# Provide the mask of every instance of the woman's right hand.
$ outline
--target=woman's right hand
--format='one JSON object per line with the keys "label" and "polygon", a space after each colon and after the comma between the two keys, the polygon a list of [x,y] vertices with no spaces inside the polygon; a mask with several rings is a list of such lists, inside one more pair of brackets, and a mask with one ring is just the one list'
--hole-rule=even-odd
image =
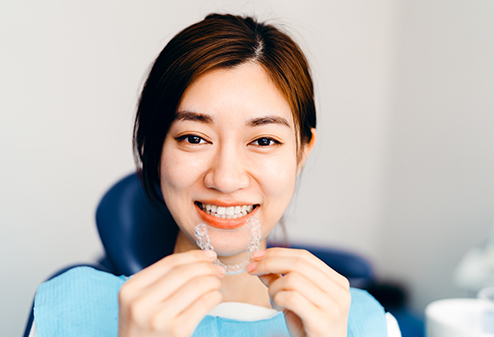
{"label": "woman's right hand", "polygon": [[225,274],[224,269],[213,264],[216,254],[212,251],[193,250],[188,252],[170,255],[132,276],[121,288],[119,294],[119,314],[118,337],[190,336],[204,316],[213,308],[222,301],[221,286],[221,279]]}

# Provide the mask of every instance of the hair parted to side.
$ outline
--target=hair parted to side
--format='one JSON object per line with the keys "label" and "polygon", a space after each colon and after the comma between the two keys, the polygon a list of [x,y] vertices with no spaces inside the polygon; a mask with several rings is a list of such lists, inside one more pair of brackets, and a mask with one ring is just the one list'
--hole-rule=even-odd
{"label": "hair parted to side", "polygon": [[145,191],[152,201],[159,204],[163,201],[159,194],[160,178],[160,163],[163,145],[168,131],[176,116],[176,111],[183,94],[192,82],[209,71],[221,68],[231,68],[246,62],[253,62],[262,66],[288,102],[292,112],[297,134],[297,146],[300,153],[300,144],[309,143],[312,137],[311,129],[316,127],[316,117],[313,84],[308,63],[300,48],[289,36],[273,26],[261,23],[252,18],[232,15],[210,14],[202,21],[188,27],[172,38],[157,58],[144,85],[139,102],[134,126],[133,149],[137,168],[140,172]]}

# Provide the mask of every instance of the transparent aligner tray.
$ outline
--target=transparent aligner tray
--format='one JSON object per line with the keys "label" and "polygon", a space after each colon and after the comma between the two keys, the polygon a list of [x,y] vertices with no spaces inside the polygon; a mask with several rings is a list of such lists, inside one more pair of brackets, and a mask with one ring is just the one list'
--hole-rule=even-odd
{"label": "transparent aligner tray", "polygon": [[[227,274],[238,274],[245,271],[247,266],[252,260],[252,254],[259,249],[261,238],[262,238],[260,221],[254,217],[250,217],[247,221],[246,226],[248,226],[248,232],[249,242],[246,251],[247,255],[245,260],[235,265],[225,265],[216,258],[213,264],[219,265],[225,268]],[[210,250],[214,251],[208,231],[208,226],[204,222],[195,227],[195,233],[197,245],[203,250]]]}

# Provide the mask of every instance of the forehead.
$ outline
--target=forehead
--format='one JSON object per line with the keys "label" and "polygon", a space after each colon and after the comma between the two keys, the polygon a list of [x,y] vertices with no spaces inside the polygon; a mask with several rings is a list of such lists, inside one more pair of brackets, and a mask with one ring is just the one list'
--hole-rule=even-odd
{"label": "forehead", "polygon": [[220,118],[225,114],[232,118],[236,117],[246,119],[257,118],[263,116],[279,116],[287,120],[290,126],[293,126],[293,116],[288,102],[263,68],[257,64],[249,62],[232,68],[224,69],[217,69],[206,73],[190,84],[184,93],[177,111],[188,111],[211,115]]}

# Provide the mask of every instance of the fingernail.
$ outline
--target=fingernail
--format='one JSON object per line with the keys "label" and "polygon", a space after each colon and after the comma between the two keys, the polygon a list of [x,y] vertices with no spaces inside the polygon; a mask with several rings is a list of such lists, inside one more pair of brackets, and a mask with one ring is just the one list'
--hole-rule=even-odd
{"label": "fingernail", "polygon": [[205,250],[203,251],[204,253],[208,258],[212,259],[216,258],[216,253],[214,251],[210,250]]}
{"label": "fingernail", "polygon": [[226,274],[226,270],[224,269],[225,268],[219,265],[215,265],[215,266],[217,269],[221,277],[222,277]]}
{"label": "fingernail", "polygon": [[246,268],[247,272],[251,273],[252,272],[256,269],[258,263],[257,262],[253,262],[249,264]]}
{"label": "fingernail", "polygon": [[263,257],[264,257],[264,256],[266,252],[266,250],[261,250],[254,252],[252,255],[254,259],[254,260],[258,261],[259,260]]}

